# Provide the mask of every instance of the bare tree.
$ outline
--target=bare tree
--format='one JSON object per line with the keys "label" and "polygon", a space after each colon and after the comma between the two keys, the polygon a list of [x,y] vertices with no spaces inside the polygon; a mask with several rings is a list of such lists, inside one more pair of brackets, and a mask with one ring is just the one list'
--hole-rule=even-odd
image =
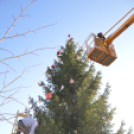
{"label": "bare tree", "polygon": [[[22,73],[17,76],[17,77],[13,79],[9,82],[6,84],[7,77],[11,76],[10,75],[10,73],[6,68],[5,71],[3,71],[0,70],[0,75],[4,75],[3,84],[2,90],[1,88],[0,91],[0,97],[2,100],[2,102],[0,102],[0,108],[5,105],[6,105],[12,101],[14,101],[21,104],[22,105],[26,107],[23,103],[18,101],[18,100],[13,97],[19,90],[23,88],[28,88],[26,87],[21,86],[11,89],[6,90],[8,89],[6,88],[10,88],[10,86],[23,76],[30,68],[35,67],[40,65],[38,64],[36,65],[32,65],[22,71]],[[13,22],[6,32],[5,32],[4,36],[0,39],[0,43],[5,40],[8,39],[17,38],[15,37],[25,36],[30,33],[35,33],[39,30],[43,29],[47,27],[55,25],[56,23],[50,25],[39,27],[33,30],[27,29],[29,30],[23,33],[19,33],[21,34],[15,33],[17,34],[12,36],[8,36],[9,34],[9,33],[15,25],[18,20],[22,17],[26,17],[30,15],[26,14],[23,13],[37,0],[33,0],[28,6],[23,9],[21,5],[21,12],[17,18],[15,19],[14,15],[13,17],[14,21]],[[31,54],[36,55],[38,55],[34,53],[40,50],[49,49],[55,49],[53,48],[39,48],[29,52],[28,53],[27,48],[25,52],[18,55],[16,55],[12,52],[1,47],[0,50],[6,52],[10,53],[11,55],[9,58],[7,55],[7,57],[0,59],[0,64],[2,64],[9,68],[16,73],[17,71],[9,64],[5,62],[8,61],[10,59],[21,58],[19,57],[27,56]],[[8,120],[12,118],[16,115],[15,114],[7,113],[6,113],[0,113],[0,120],[5,120],[10,123],[12,123]],[[6,92],[12,92],[10,91],[14,91],[14,92],[7,96]],[[11,117],[7,119],[6,116],[7,115],[11,116]]]}

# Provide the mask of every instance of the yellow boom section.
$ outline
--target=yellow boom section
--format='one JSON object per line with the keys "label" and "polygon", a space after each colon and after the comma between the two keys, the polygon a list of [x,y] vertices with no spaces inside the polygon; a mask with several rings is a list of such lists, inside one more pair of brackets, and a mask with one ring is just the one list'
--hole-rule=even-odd
{"label": "yellow boom section", "polygon": [[131,25],[134,23],[134,13],[130,18],[123,23],[116,31],[103,41],[108,45],[111,44],[116,37],[117,37]]}

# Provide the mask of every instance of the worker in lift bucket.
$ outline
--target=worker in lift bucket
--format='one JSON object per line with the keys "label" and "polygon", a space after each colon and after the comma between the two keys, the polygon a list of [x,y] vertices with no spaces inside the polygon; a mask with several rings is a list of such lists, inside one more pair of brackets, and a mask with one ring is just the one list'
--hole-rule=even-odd
{"label": "worker in lift bucket", "polygon": [[[40,122],[35,120],[31,118],[24,118],[26,119],[19,120],[18,125],[18,129],[20,130],[25,134],[34,134],[35,128],[40,126]],[[22,132],[18,132],[15,134],[19,134]]]}

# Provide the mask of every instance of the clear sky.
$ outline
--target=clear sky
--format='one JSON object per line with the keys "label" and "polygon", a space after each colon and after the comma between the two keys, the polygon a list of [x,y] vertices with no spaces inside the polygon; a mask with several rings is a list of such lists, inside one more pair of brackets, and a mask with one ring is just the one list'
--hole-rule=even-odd
{"label": "clear sky", "polygon": [[[31,33],[25,37],[21,37],[10,39],[5,40],[0,43],[0,47],[13,52],[15,56],[24,53],[26,49],[29,51],[39,48],[48,47],[65,46],[65,43],[68,38],[67,36],[69,33],[73,37],[75,42],[78,42],[82,45],[84,41],[91,32],[96,33],[101,32],[105,33],[120,19],[131,9],[134,7],[134,0],[126,0],[76,0],[37,0],[28,8],[24,14],[30,15],[30,17],[24,17],[20,18],[9,34],[11,36],[17,33],[21,33],[26,32],[29,28],[32,30],[38,27],[52,24],[58,22],[56,25],[43,29],[37,32],[37,34]],[[134,87],[133,83],[134,71],[133,72],[134,64],[133,58],[134,44],[134,25],[132,25],[124,32],[117,38],[112,42],[114,43],[118,58],[111,66],[107,67],[102,66],[98,64],[95,64],[96,70],[101,70],[103,75],[102,84],[103,82],[102,91],[105,87],[105,85],[108,80],[111,86],[111,93],[109,101],[112,106],[117,108],[116,113],[112,122],[115,123],[115,130],[119,128],[121,120],[125,120],[127,127],[132,126],[134,127],[134,110],[133,106],[134,98]],[[6,69],[11,72],[7,74],[6,81],[6,85],[11,81],[17,76],[22,73],[23,70],[31,65],[41,64],[40,66],[34,67],[29,70],[29,72],[25,73],[20,79],[8,87],[6,90],[21,86],[26,87],[20,90],[14,97],[27,106],[30,107],[28,104],[28,97],[31,96],[35,99],[38,100],[38,95],[42,95],[42,88],[38,87],[38,82],[43,80],[44,82],[46,79],[44,74],[48,66],[52,65],[54,59],[57,59],[56,54],[59,48],[54,49],[48,49],[41,51],[36,52],[40,56],[31,55],[19,58],[8,60],[4,62],[8,64],[16,70],[17,74],[16,75],[14,71],[2,64],[0,64],[0,72],[6,71]],[[10,27],[13,21],[12,13],[15,18],[21,13],[20,4],[24,8],[32,1],[28,0],[3,0],[5,1],[0,0],[0,40],[6,32],[8,27]],[[8,113],[15,114],[19,109],[22,113],[25,107],[17,102],[11,102],[6,105],[0,108],[0,113]],[[0,121],[0,134],[10,134],[12,129],[12,124],[8,123],[5,121]],[[0,59],[11,56],[11,54],[7,52],[0,50]],[[0,90],[3,86],[4,75],[0,73]],[[124,21],[123,21],[112,30],[107,36],[119,27]],[[2,95],[8,95],[14,92],[10,92]],[[134,11],[126,18],[127,19]],[[2,100],[0,97],[0,103]],[[9,120],[12,122],[15,120]]]}

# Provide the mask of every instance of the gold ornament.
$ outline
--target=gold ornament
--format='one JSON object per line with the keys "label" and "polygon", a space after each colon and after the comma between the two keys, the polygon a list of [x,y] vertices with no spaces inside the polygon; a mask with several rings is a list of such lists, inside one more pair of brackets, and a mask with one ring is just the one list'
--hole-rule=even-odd
{"label": "gold ornament", "polygon": [[40,98],[38,102],[40,104],[41,103]]}

